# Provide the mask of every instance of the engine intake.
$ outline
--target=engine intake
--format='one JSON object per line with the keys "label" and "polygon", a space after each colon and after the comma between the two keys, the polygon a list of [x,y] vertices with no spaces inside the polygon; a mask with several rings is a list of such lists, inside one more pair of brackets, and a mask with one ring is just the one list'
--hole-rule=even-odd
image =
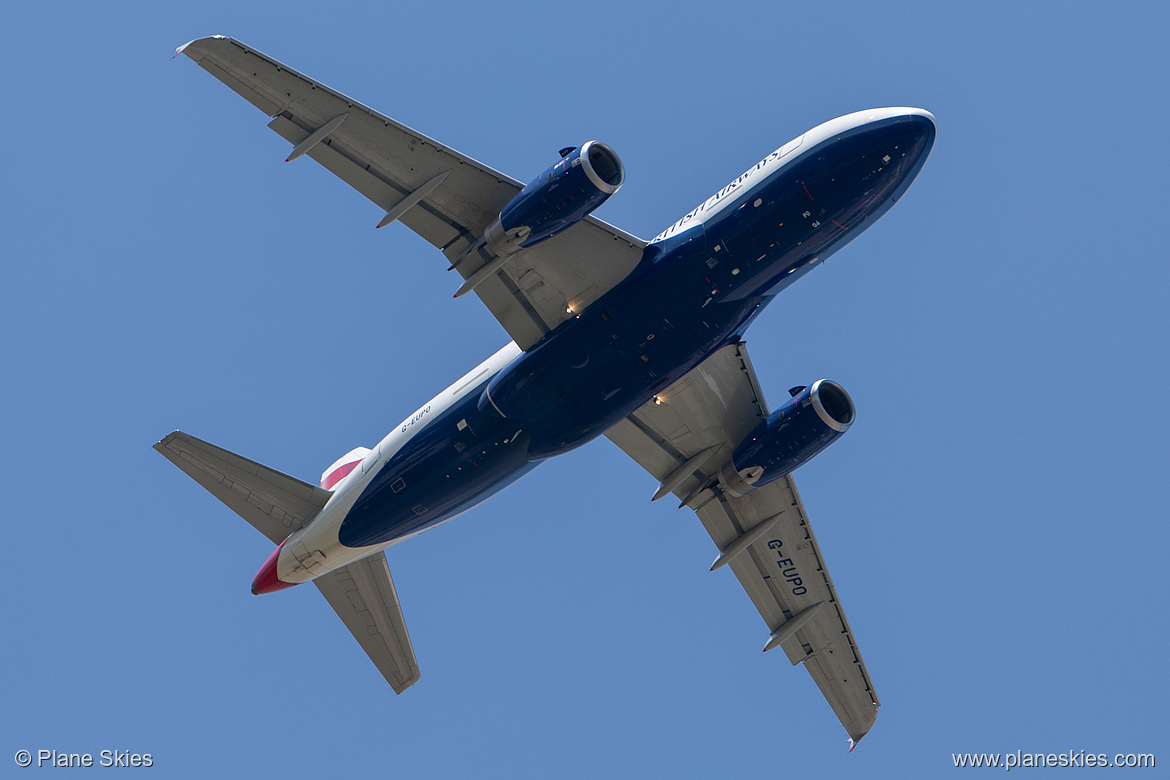
{"label": "engine intake", "polygon": [[719,470],[719,480],[724,490],[737,497],[786,475],[810,460],[843,434],[855,420],[855,407],[850,397],[841,385],[823,378],[809,387],[800,388],[790,400],[769,415],[735,450],[730,461]]}
{"label": "engine intake", "polygon": [[501,212],[498,218],[487,227],[484,234],[485,244],[498,256],[507,256],[552,237],[574,225],[597,208],[619,189],[624,182],[624,167],[616,153],[606,144],[590,140],[581,147],[562,150],[563,158],[529,183]]}

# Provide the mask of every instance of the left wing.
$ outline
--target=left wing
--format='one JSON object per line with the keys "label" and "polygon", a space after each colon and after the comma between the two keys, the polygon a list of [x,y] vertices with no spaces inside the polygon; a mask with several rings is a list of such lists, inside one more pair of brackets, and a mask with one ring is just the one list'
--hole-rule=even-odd
{"label": "left wing", "polygon": [[[482,236],[487,226],[522,188],[523,184],[359,103],[233,39],[217,36],[192,41],[178,49],[273,119],[268,126],[294,146],[289,159],[304,155],[311,157],[386,212],[378,227],[398,220],[439,249],[453,262]],[[475,291],[521,349],[526,349],[573,314],[612,288],[637,265],[647,242],[591,216],[568,230],[512,257],[499,272],[477,286]],[[459,273],[468,278],[486,262],[479,252],[458,264]]]}
{"label": "left wing", "polygon": [[879,703],[791,476],[786,477],[735,498],[719,489],[715,474],[736,447],[767,414],[767,407],[743,343],[723,348],[607,433],[609,438],[662,483],[656,497],[672,492],[697,513],[721,553],[712,568],[731,567],[771,632],[765,650],[781,646],[793,665],[803,663],[855,743],[872,727]]}

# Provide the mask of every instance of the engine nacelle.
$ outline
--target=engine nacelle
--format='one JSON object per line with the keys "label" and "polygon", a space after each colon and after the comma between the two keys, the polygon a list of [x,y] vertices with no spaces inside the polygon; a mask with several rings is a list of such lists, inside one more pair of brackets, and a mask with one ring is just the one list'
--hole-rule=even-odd
{"label": "engine nacelle", "polygon": [[572,226],[592,212],[618,190],[624,181],[624,168],[618,156],[607,144],[590,140],[581,147],[565,151],[561,160],[528,184],[501,212],[498,218],[487,227],[484,236],[486,245],[498,256],[506,256],[550,238]]}
{"label": "engine nacelle", "polygon": [[847,430],[855,418],[855,408],[850,397],[840,385],[822,378],[809,387],[794,389],[795,394],[789,401],[769,415],[735,450],[731,459],[719,470],[719,481],[725,491],[737,497],[786,475],[813,458]]}

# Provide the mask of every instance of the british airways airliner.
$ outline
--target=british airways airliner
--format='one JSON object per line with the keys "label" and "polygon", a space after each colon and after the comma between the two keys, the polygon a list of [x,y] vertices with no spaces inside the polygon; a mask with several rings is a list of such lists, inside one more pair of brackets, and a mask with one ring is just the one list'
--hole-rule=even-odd
{"label": "british airways airliner", "polygon": [[870,109],[833,119],[780,146],[648,242],[591,216],[625,181],[618,153],[598,140],[563,149],[551,166],[524,185],[341,94],[234,40],[219,36],[192,41],[178,49],[272,118],[268,126],[293,145],[288,160],[308,155],[384,211],[377,228],[398,221],[432,243],[463,280],[455,296],[474,291],[501,324],[512,341],[413,412],[372,448],[357,447],[333,463],[314,486],[177,431],[155,448],[277,545],[253,580],[252,593],[268,593],[311,581],[320,589],[396,693],[418,681],[419,671],[383,550],[465,512],[549,459],[606,436],[656,479],[655,501],[671,493],[698,515],[719,550],[712,567],[732,570],[769,628],[764,651],[780,647],[793,665],[804,664],[855,743],[870,730],[880,705],[791,475],[849,429],[856,415],[852,399],[842,386],[825,378],[794,388],[778,407],[768,407],[742,339],[749,325],[777,295],[860,234],[904,195],[927,158],[937,132],[930,112],[906,107]]}

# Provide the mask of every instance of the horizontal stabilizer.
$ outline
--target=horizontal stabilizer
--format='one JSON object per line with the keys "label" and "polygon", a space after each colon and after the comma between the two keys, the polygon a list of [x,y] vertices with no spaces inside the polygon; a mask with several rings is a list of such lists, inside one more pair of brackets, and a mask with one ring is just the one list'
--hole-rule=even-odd
{"label": "horizontal stabilizer", "polygon": [[179,431],[174,431],[153,447],[275,544],[279,544],[295,531],[308,524],[319,512],[331,496],[330,492],[296,479]]}
{"label": "horizontal stabilizer", "polygon": [[419,680],[420,673],[385,556],[378,553],[312,580],[395,692],[399,694]]}

